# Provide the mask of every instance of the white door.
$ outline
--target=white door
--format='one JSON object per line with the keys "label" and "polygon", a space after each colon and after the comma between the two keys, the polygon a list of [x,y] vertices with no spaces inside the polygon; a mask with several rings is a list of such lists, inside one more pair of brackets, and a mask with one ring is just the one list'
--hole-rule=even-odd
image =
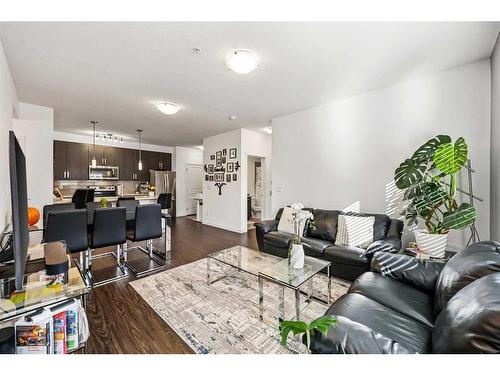
{"label": "white door", "polygon": [[187,215],[196,214],[196,201],[192,198],[198,194],[202,194],[203,169],[203,165],[193,164],[186,164],[185,169],[186,195],[186,211]]}

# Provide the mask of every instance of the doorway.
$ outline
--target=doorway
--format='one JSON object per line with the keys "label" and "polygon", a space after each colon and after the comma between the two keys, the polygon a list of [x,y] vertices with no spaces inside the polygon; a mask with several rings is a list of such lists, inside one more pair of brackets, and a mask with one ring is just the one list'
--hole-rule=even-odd
{"label": "doorway", "polygon": [[248,156],[247,165],[247,219],[248,229],[254,229],[254,223],[260,221],[262,217],[263,203],[263,162],[262,157]]}
{"label": "doorway", "polygon": [[203,167],[202,165],[194,164],[185,164],[185,183],[186,215],[197,215],[197,201],[195,198],[202,196]]}

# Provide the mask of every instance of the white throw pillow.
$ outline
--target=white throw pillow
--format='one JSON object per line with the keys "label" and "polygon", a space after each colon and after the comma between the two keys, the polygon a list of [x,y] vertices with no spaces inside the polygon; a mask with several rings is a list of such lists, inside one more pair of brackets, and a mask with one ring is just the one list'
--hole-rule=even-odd
{"label": "white throw pillow", "polygon": [[340,214],[338,218],[338,227],[335,245],[340,246],[351,246],[365,248],[369,246],[373,241],[373,228],[375,217],[371,216],[363,217],[361,216],[345,215]]}
{"label": "white throw pillow", "polygon": [[[289,207],[284,207],[280,220],[278,224],[278,231],[284,232],[286,233],[295,234],[294,231],[294,225],[292,221],[293,215],[292,217],[293,212],[291,208]],[[305,221],[304,221],[300,224],[299,231],[301,237],[304,231]]]}

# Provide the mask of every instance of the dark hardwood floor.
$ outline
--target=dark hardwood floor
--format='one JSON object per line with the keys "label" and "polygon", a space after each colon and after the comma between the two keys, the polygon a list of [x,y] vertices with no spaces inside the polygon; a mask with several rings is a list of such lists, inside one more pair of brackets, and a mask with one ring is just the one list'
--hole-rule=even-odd
{"label": "dark hardwood floor", "polygon": [[[128,278],[96,288],[87,296],[87,312],[91,334],[84,352],[88,353],[192,353],[192,351],[183,341],[141,298],[128,283],[136,278],[132,275]],[[172,219],[172,258],[167,264],[169,268],[177,267],[206,257],[207,253],[236,245],[242,245],[257,249],[254,229],[243,235],[203,225],[188,218]],[[109,266],[108,271],[114,269],[112,257],[95,260],[93,267],[105,267]],[[99,272],[105,273],[106,269],[96,269],[94,273],[97,279]],[[158,240],[154,246],[162,246],[163,240]]]}

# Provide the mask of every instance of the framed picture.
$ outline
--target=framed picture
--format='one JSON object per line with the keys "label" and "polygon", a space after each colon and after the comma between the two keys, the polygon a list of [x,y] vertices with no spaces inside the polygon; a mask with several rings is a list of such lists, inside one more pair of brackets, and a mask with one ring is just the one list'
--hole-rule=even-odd
{"label": "framed picture", "polygon": [[237,149],[235,148],[231,148],[229,151],[229,157],[230,159],[234,159],[237,158]]}
{"label": "framed picture", "polygon": [[231,182],[231,174],[226,174],[226,182]]}
{"label": "framed picture", "polygon": [[210,160],[215,160],[215,155],[210,155]]}
{"label": "framed picture", "polygon": [[222,151],[222,155],[225,156],[226,156],[227,152],[227,149],[223,149]]}
{"label": "framed picture", "polygon": [[209,181],[214,181],[214,176],[212,175],[209,176]]}
{"label": "framed picture", "polygon": [[232,179],[233,181],[237,181],[237,174],[233,174],[232,177]]}
{"label": "framed picture", "polygon": [[224,173],[222,172],[217,172],[219,173],[215,173],[214,177],[214,181],[217,182],[224,182],[225,180]]}
{"label": "framed picture", "polygon": [[222,163],[225,164],[226,162],[226,157],[223,156],[222,159]]}
{"label": "framed picture", "polygon": [[227,168],[227,172],[230,173],[234,172],[234,163],[232,162],[228,162],[226,168]]}
{"label": "framed picture", "polygon": [[214,166],[215,165],[211,164],[209,165],[208,166],[208,174],[213,174],[214,172]]}
{"label": "framed picture", "polygon": [[205,181],[209,181],[209,175],[207,175],[209,174],[205,175]]}

